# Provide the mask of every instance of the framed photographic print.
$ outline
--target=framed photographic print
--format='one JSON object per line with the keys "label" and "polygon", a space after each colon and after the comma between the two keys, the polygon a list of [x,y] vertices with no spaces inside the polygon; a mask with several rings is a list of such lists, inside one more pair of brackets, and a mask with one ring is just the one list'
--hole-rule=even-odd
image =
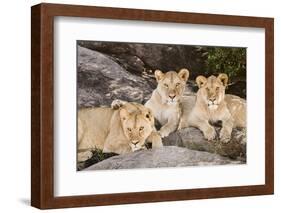
{"label": "framed photographic print", "polygon": [[32,23],[32,144],[31,205],[42,209],[183,200],[273,194],[274,190],[274,19],[268,18],[129,9],[71,5],[41,4],[31,7]]}

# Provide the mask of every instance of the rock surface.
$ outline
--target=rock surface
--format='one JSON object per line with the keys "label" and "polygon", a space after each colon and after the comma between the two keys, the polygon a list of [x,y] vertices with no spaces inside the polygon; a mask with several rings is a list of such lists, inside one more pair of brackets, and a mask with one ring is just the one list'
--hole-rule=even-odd
{"label": "rock surface", "polygon": [[[239,159],[246,162],[246,131],[244,128],[239,129],[237,128],[233,129],[232,134],[231,141],[227,143],[222,143],[217,139],[213,141],[207,141],[204,137],[201,131],[197,128],[189,127],[172,133],[167,137],[163,139],[163,144],[166,146],[174,146],[185,147],[189,149],[201,151],[207,151],[207,152],[220,154],[220,155],[229,157],[232,159]],[[221,128],[217,127],[216,126],[217,136]]]}
{"label": "rock surface", "polygon": [[117,63],[130,72],[136,74],[141,75],[145,73],[149,74],[149,70],[153,70],[158,69],[165,71],[174,70],[178,70],[182,68],[187,68],[193,71],[192,72],[191,75],[195,77],[198,73],[204,71],[204,59],[201,55],[199,51],[199,47],[195,46],[183,45],[150,44],[140,43],[118,43],[118,47],[115,42],[82,41],[79,41],[78,44],[83,47],[98,51],[107,55],[114,59]]}
{"label": "rock surface", "polygon": [[132,101],[142,103],[148,99],[153,89],[152,85],[143,78],[132,74],[127,71],[107,56],[98,52],[81,47],[78,46],[78,106],[81,107],[98,106],[105,105],[109,106],[114,99],[119,99],[128,101]]}
{"label": "rock surface", "polygon": [[190,150],[186,148],[184,148],[173,146],[168,146],[157,149],[144,150],[122,155],[115,156],[107,159],[91,166],[84,170],[95,170],[118,169],[145,168],[177,167],[198,166],[214,165],[235,164],[240,164],[244,162],[230,160],[229,158],[223,157],[217,154],[199,151]]}

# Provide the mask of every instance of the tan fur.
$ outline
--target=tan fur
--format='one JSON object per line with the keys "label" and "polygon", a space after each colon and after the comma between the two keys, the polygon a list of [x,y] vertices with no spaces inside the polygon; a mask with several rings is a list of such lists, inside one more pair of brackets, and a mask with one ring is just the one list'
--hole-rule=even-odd
{"label": "tan fur", "polygon": [[157,70],[155,72],[155,77],[158,83],[157,88],[153,92],[151,98],[146,102],[145,106],[151,109],[156,119],[162,126],[159,132],[162,137],[166,137],[172,132],[176,130],[178,126],[181,113],[181,109],[180,105],[182,96],[184,92],[187,80],[189,76],[189,71],[186,69],[181,69],[178,73],[174,71],[170,71],[166,73],[161,72],[163,71]]}
{"label": "tan fur", "polygon": [[134,103],[126,103],[116,110],[108,107],[88,108],[79,110],[78,115],[78,161],[84,161],[91,157],[91,151],[95,149],[100,149],[104,152],[113,152],[118,154],[122,154],[135,151],[140,149],[144,149],[146,140],[151,141],[154,147],[162,145],[161,137],[155,133],[156,131],[154,125],[154,118],[151,111],[147,108],[140,104]]}
{"label": "tan fur", "polygon": [[235,127],[246,127],[246,101],[238,96],[230,95],[225,95],[225,88],[227,85],[228,78],[226,74],[221,74],[217,77],[211,76],[207,79],[203,76],[198,76],[196,79],[199,89],[197,93],[196,97],[187,97],[183,98],[182,104],[183,108],[183,113],[179,127],[180,128],[184,128],[189,126],[193,126],[199,128],[203,133],[206,139],[213,140],[216,136],[216,132],[213,126],[209,125],[209,121],[214,122],[220,120],[222,121],[222,128],[219,137],[222,142],[226,142],[230,141],[232,129]]}

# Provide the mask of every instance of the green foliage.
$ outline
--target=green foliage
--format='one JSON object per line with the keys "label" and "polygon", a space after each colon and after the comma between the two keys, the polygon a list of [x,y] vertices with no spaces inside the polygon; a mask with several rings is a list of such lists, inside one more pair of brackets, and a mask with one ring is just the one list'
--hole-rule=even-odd
{"label": "green foliage", "polygon": [[206,58],[206,74],[211,74],[226,73],[230,78],[237,77],[245,77],[246,75],[246,48],[213,47],[205,47],[204,50],[204,54]]}

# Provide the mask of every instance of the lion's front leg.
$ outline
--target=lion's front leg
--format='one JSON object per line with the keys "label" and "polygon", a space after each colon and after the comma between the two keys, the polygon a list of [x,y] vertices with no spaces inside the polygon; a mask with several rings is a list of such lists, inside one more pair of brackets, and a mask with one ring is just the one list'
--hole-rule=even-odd
{"label": "lion's front leg", "polygon": [[203,132],[204,138],[208,140],[209,141],[214,140],[216,137],[216,131],[214,127],[209,124],[208,120],[202,120],[196,119],[196,122],[192,121],[190,122],[191,126],[194,126],[198,128]]}
{"label": "lion's front leg", "polygon": [[180,121],[177,129],[179,130],[182,129],[189,127],[188,119],[184,117],[183,117],[179,119],[181,120]]}
{"label": "lion's front leg", "polygon": [[162,138],[165,137],[166,137],[171,133],[177,129],[178,125],[178,119],[172,117],[170,118],[169,118],[167,123],[163,126],[161,128],[159,131],[160,134]]}
{"label": "lion's front leg", "polygon": [[208,121],[204,121],[206,122],[202,122],[199,127],[199,128],[203,133],[205,138],[209,141],[214,140],[216,137],[216,131],[214,127],[210,125]]}
{"label": "lion's front leg", "polygon": [[90,150],[80,151],[78,149],[77,160],[79,162],[83,162],[91,158],[93,155],[92,149],[88,149]]}
{"label": "lion's front leg", "polygon": [[111,132],[110,132],[105,141],[103,148],[103,152],[106,153],[110,153],[123,154],[128,153],[133,151],[129,145],[128,141],[127,141],[122,138],[120,138]]}
{"label": "lion's front leg", "polygon": [[129,145],[117,144],[119,145],[114,145],[114,142],[109,144],[108,143],[106,144],[105,145],[103,149],[103,153],[109,153],[124,154],[131,152],[132,152],[131,147],[130,149]]}
{"label": "lion's front leg", "polygon": [[161,137],[158,132],[154,131],[149,135],[148,139],[147,137],[147,141],[148,141],[152,143],[152,148],[158,148],[163,147],[162,141]]}
{"label": "lion's front leg", "polygon": [[220,140],[224,143],[228,143],[230,141],[231,137],[231,135],[234,123],[233,124],[233,119],[230,117],[229,119],[225,120],[222,121],[222,125],[223,125],[221,130],[220,133]]}

